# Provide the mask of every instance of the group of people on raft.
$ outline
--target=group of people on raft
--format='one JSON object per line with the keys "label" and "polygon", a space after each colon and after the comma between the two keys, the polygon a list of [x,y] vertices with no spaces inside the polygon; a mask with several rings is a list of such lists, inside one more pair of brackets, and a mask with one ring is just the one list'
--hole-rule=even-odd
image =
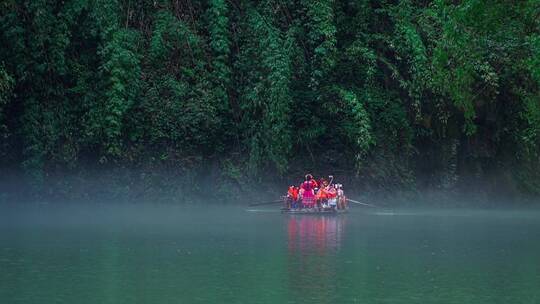
{"label": "group of people on raft", "polygon": [[290,185],[285,200],[285,209],[313,209],[317,208],[319,211],[324,210],[341,210],[347,208],[347,200],[344,194],[342,184],[332,184],[333,176],[328,177],[332,180],[329,182],[325,178],[321,178],[318,182],[311,174],[307,174],[304,181],[298,186]]}

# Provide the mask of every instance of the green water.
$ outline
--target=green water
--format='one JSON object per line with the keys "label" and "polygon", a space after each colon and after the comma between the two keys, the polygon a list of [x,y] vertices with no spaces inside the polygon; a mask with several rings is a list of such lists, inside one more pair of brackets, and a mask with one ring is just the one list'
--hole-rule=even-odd
{"label": "green water", "polygon": [[348,214],[333,216],[282,215],[271,210],[248,210],[240,207],[187,208],[166,206],[113,206],[57,207],[42,205],[36,207],[0,207],[0,303],[336,303],[540,303],[540,213],[533,211],[466,211],[409,210],[388,212],[357,209]]}

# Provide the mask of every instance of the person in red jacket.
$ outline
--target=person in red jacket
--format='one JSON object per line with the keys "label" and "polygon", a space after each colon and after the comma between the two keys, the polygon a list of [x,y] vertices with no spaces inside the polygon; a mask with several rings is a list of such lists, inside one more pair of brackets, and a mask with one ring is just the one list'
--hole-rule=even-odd
{"label": "person in red jacket", "polygon": [[286,207],[290,209],[291,208],[297,208],[297,203],[298,199],[299,191],[298,187],[297,187],[290,185],[287,194],[287,205]]}
{"label": "person in red jacket", "polygon": [[300,188],[302,193],[302,204],[304,208],[313,208],[316,200],[314,190],[318,185],[311,174],[307,174],[305,177],[305,181],[301,184]]}
{"label": "person in red jacket", "polygon": [[317,202],[317,206],[320,208],[326,208],[327,196],[327,191],[328,189],[327,182],[323,182],[323,184],[319,190],[318,191],[316,195]]}

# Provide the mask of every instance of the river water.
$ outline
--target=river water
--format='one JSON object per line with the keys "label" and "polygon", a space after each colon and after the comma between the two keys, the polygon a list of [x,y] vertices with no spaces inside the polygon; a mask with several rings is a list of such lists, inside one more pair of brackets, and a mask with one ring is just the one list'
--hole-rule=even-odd
{"label": "river water", "polygon": [[357,208],[348,213],[334,216],[284,215],[271,208],[249,209],[242,207],[191,207],[136,205],[106,206],[39,206],[0,207],[0,303],[277,303],[540,303],[540,213],[536,211],[422,210],[399,210],[387,211]]}

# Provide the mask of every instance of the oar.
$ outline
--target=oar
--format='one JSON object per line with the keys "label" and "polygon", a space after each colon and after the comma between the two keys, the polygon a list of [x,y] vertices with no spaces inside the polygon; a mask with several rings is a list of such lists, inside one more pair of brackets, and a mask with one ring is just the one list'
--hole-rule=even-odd
{"label": "oar", "polygon": [[365,203],[364,203],[354,200],[347,198],[346,200],[350,202],[358,204],[367,206],[372,207],[378,208],[379,207],[371,204]]}
{"label": "oar", "polygon": [[258,203],[253,203],[248,205],[248,206],[252,206],[267,205],[281,203],[283,203],[283,200],[276,200],[274,201]]}

